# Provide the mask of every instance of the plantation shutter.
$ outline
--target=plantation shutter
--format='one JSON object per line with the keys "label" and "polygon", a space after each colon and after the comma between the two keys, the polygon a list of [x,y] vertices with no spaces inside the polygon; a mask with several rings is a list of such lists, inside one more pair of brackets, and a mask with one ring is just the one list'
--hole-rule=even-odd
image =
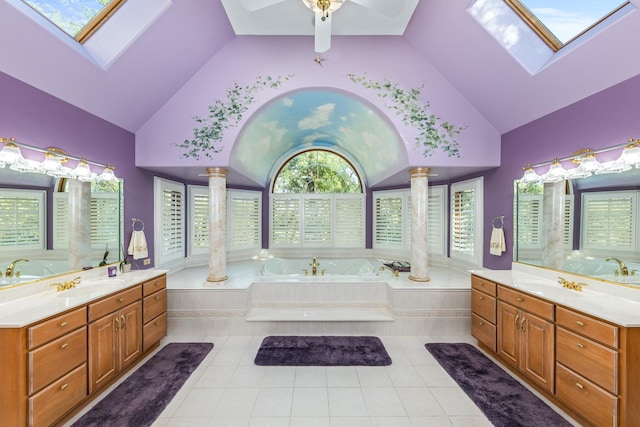
{"label": "plantation shutter", "polygon": [[541,236],[542,214],[542,195],[518,195],[517,226],[517,236],[519,248],[526,249],[538,249],[542,247]]}
{"label": "plantation shutter", "polygon": [[335,195],[334,229],[334,247],[339,248],[363,248],[365,245],[365,231],[364,198],[360,195]]}
{"label": "plantation shutter", "polygon": [[428,200],[427,229],[428,248],[430,254],[445,256],[446,240],[445,214],[446,200],[446,186],[429,187]]}
{"label": "plantation shutter", "polygon": [[229,191],[228,196],[229,216],[228,214],[229,232],[229,249],[242,249],[253,248],[260,249],[262,245],[261,230],[261,222],[262,200],[260,192],[240,191]]}
{"label": "plantation shutter", "polygon": [[53,249],[68,249],[69,231],[69,210],[68,193],[63,193],[57,192],[53,194]]}
{"label": "plantation shutter", "polygon": [[404,225],[403,218],[403,197],[397,194],[389,195],[380,194],[374,196],[374,246],[403,248]]}
{"label": "plantation shutter", "polygon": [[45,249],[45,192],[38,190],[0,190],[0,251],[11,252],[18,250]]}
{"label": "plantation shutter", "polygon": [[582,219],[583,223],[582,230],[582,248],[587,249],[626,251],[634,251],[636,247],[636,231],[637,215],[636,210],[637,192],[607,192],[605,193],[584,193],[582,200]]}
{"label": "plantation shutter", "polygon": [[271,194],[271,242],[273,247],[293,247],[301,245],[300,230],[301,223],[300,222],[301,196],[288,194],[284,195],[276,194]]}
{"label": "plantation shutter", "polygon": [[574,196],[570,195],[565,196],[564,213],[564,244],[565,248],[571,250],[573,246],[573,228],[574,208],[573,197]]}
{"label": "plantation shutter", "polygon": [[160,263],[183,258],[185,254],[185,240],[184,236],[185,228],[185,209],[184,186],[178,183],[162,179],[156,178],[159,183],[159,220],[158,229],[160,233],[159,240],[159,251]]}
{"label": "plantation shutter", "polygon": [[209,196],[207,187],[189,187],[190,197],[190,220],[189,225],[190,255],[204,254],[208,254],[209,250]]}
{"label": "plantation shutter", "polygon": [[472,189],[463,189],[465,190],[455,191],[452,196],[451,221],[451,252],[463,255],[473,256],[475,248],[475,223],[474,219],[475,215],[475,191]]}
{"label": "plantation shutter", "polygon": [[323,195],[305,195],[303,198],[303,207],[304,211],[303,216],[303,245],[309,245],[317,247],[326,247],[331,246],[332,231],[331,197]]}

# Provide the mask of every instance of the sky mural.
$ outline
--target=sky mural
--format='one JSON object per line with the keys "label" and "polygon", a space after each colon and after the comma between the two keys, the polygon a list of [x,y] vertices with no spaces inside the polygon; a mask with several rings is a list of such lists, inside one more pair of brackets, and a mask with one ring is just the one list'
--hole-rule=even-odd
{"label": "sky mural", "polygon": [[269,102],[254,114],[243,128],[233,149],[230,166],[264,186],[285,160],[299,152],[313,148],[324,148],[338,152],[348,158],[362,174],[368,185],[372,185],[398,172],[406,163],[406,153],[402,139],[396,130],[381,112],[365,101],[350,94],[329,89],[306,89],[288,93]]}

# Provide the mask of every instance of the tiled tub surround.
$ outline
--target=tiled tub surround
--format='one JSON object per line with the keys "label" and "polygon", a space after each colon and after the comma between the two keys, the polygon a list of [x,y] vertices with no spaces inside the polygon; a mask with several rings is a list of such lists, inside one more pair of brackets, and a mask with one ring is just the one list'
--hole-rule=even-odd
{"label": "tiled tub surround", "polygon": [[[206,282],[207,266],[192,267],[168,274],[168,302],[169,334],[203,335],[331,334],[424,335],[468,336],[470,332],[470,282],[468,273],[444,267],[432,266],[429,271],[431,281],[422,283],[409,280],[408,273],[401,273],[396,279],[387,269],[374,279],[351,277],[347,279],[314,277],[289,279],[285,278],[262,277],[259,273],[265,261],[247,260],[226,263],[229,280],[221,283]],[[368,259],[377,270],[382,264],[374,259]]]}
{"label": "tiled tub surround", "polygon": [[[481,347],[496,357],[535,388],[585,424],[599,426],[640,426],[640,408],[637,404],[640,396],[640,289],[613,285],[586,278],[518,264],[510,271],[472,270],[472,333]],[[564,288],[558,282],[559,278],[584,285],[582,291]]]}

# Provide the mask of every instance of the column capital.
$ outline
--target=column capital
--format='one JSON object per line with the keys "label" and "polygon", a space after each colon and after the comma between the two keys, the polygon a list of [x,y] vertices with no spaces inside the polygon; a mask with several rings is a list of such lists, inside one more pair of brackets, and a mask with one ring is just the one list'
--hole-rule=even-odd
{"label": "column capital", "polygon": [[209,177],[220,177],[225,178],[227,174],[227,169],[219,167],[208,167],[207,166],[206,171]]}
{"label": "column capital", "polygon": [[409,173],[411,176],[411,178],[426,177],[427,177],[431,170],[431,168],[427,167],[415,167],[417,168],[413,168],[409,169]]}

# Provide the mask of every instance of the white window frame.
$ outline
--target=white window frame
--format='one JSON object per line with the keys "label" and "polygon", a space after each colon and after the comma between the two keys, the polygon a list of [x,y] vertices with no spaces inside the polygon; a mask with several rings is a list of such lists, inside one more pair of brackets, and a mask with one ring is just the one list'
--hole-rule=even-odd
{"label": "white window frame", "polygon": [[[156,267],[160,266],[169,267],[179,264],[180,261],[184,261],[185,253],[185,206],[186,202],[185,195],[185,185],[181,183],[158,177],[154,177],[154,245],[155,263]],[[163,221],[163,192],[170,191],[180,194],[182,202],[177,208],[177,212],[182,220],[178,224],[178,235],[181,239],[174,250],[169,253],[163,253],[163,247],[162,243],[164,239],[163,230],[164,226]]]}
{"label": "white window frame", "polygon": [[[467,264],[475,266],[482,266],[483,260],[483,190],[484,182],[483,177],[480,177],[458,182],[451,184],[450,195],[450,229],[449,233],[450,239],[449,247],[451,259]],[[455,235],[456,228],[455,209],[455,198],[457,193],[466,191],[473,191],[473,209],[471,221],[473,228],[473,238],[471,251],[466,253],[456,249],[456,243],[457,239]]]}
{"label": "white window frame", "polygon": [[[38,223],[37,227],[38,239],[30,244],[18,245],[15,241],[9,246],[0,245],[0,253],[9,254],[24,250],[46,250],[46,191],[42,190],[27,190],[5,189],[0,189],[0,197],[14,199],[32,199],[37,201],[38,215]],[[6,224],[11,230],[17,234],[16,226],[19,222],[19,214],[15,212],[8,216],[14,217],[12,221],[13,225]]]}

